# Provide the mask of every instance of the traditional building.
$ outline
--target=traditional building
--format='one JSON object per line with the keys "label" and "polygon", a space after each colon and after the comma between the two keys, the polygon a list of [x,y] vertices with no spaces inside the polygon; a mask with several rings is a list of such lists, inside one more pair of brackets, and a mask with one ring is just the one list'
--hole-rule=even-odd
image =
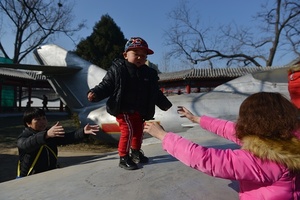
{"label": "traditional building", "polygon": [[46,79],[46,77],[38,73],[24,70],[19,70],[4,68],[0,68],[0,108],[0,112],[22,111],[22,107],[21,102],[23,99],[27,99],[27,106],[31,105],[32,99],[33,97],[42,99],[43,94],[47,94],[49,99],[59,99],[58,95],[54,91]]}
{"label": "traditional building", "polygon": [[226,68],[204,69],[192,69],[174,72],[167,73],[163,73],[159,74],[159,85],[161,89],[164,93],[168,95],[173,94],[177,94],[197,92],[207,92],[220,85],[231,80],[242,76],[251,73],[273,69],[278,67],[243,67],[239,68]]}

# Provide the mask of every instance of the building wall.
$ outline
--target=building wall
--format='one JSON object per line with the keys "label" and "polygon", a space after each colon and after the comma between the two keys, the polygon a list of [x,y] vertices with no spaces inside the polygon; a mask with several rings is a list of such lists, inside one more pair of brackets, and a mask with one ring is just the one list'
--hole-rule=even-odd
{"label": "building wall", "polygon": [[237,77],[232,78],[225,78],[199,79],[179,80],[160,81],[159,84],[160,89],[167,95],[176,94],[190,93],[201,92],[207,92],[212,90],[216,87],[229,81],[235,78]]}

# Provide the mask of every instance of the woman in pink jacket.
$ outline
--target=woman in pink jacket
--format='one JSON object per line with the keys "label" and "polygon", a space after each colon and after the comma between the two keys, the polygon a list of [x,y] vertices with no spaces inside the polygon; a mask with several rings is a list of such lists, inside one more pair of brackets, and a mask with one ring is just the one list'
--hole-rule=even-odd
{"label": "woman in pink jacket", "polygon": [[241,149],[221,149],[207,148],[194,143],[171,132],[165,132],[161,126],[154,122],[145,124],[144,131],[161,140],[164,150],[188,166],[203,172],[211,176],[238,181],[240,188],[239,195],[240,199],[263,200],[290,200],[300,199],[300,147],[299,132],[295,132],[299,127],[298,111],[296,107],[279,93],[259,92],[248,97],[241,105],[238,119],[236,123],[230,121],[204,116],[199,117],[194,115],[184,107],[179,106],[178,113],[192,121],[199,123],[201,127],[218,135],[234,142],[240,145]]}

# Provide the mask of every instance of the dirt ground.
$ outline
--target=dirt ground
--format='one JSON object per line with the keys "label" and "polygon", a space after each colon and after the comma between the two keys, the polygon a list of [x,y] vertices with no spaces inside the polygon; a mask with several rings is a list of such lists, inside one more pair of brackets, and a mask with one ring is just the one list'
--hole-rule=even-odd
{"label": "dirt ground", "polygon": [[[17,166],[18,156],[18,151],[16,147],[16,140],[17,136],[21,133],[24,127],[22,123],[22,118],[21,114],[16,116],[17,115],[5,115],[1,114],[0,117],[0,169],[0,183],[3,182],[15,179],[16,177]],[[58,161],[61,167],[65,167],[77,164],[88,160],[93,158],[93,156],[108,152],[112,152],[117,150],[116,144],[106,144],[102,143],[96,144],[89,142],[82,143],[71,145],[59,147]],[[66,131],[70,131],[76,129],[75,121],[71,117],[67,115],[54,115],[47,115],[48,123],[49,125],[53,125],[56,121],[60,121],[60,122],[64,127]]]}

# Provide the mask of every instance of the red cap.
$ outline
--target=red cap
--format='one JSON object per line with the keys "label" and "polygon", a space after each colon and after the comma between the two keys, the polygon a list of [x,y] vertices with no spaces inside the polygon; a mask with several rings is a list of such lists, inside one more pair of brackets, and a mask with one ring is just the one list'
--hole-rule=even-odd
{"label": "red cap", "polygon": [[155,53],[150,49],[149,50],[147,42],[143,39],[139,37],[131,37],[127,42],[125,45],[125,47],[124,51],[126,52],[132,49],[144,49],[146,50],[148,55]]}

